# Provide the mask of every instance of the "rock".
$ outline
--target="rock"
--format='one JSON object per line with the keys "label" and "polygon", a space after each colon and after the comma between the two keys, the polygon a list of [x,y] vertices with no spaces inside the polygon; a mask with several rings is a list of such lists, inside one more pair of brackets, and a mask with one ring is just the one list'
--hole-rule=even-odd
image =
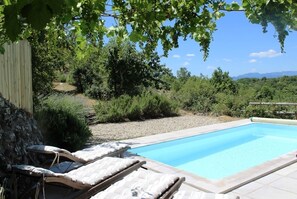
{"label": "rock", "polygon": [[36,122],[30,113],[18,108],[9,102],[0,95],[0,173],[6,173],[6,166],[13,164],[21,164],[28,163],[28,158],[26,152],[27,146],[34,144],[42,144],[43,139],[41,132],[38,127]]}
{"label": "rock", "polygon": [[75,94],[77,90],[78,89],[74,86],[67,83],[58,82],[54,84],[54,89],[53,87],[54,91],[55,91],[59,93],[70,94]]}

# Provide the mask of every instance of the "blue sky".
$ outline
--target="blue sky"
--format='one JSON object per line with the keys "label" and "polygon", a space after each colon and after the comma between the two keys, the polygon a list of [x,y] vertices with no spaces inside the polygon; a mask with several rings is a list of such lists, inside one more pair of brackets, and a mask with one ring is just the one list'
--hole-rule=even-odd
{"label": "blue sky", "polygon": [[214,39],[211,44],[209,58],[205,61],[203,61],[203,57],[198,44],[194,40],[181,41],[179,48],[171,50],[167,58],[162,58],[161,62],[171,69],[174,74],[181,67],[185,67],[190,71],[192,75],[198,75],[202,74],[210,77],[214,70],[218,67],[222,68],[223,71],[228,71],[231,77],[247,73],[255,72],[262,73],[286,71],[297,71],[297,33],[292,31],[287,38],[285,44],[285,53],[281,53],[280,46],[276,37],[274,28],[270,26],[267,33],[263,33],[260,25],[249,23],[243,12],[229,12],[217,22],[217,30],[213,36]]}

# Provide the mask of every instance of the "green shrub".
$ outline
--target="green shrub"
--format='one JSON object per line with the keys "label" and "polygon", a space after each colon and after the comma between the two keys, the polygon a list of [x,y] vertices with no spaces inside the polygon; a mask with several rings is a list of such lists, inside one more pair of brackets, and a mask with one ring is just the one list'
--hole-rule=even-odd
{"label": "green shrub", "polygon": [[148,93],[143,93],[139,99],[139,104],[142,111],[143,116],[146,118],[154,118],[159,117],[157,116],[161,114],[160,107],[160,102],[161,98],[160,98],[156,95]]}
{"label": "green shrub", "polygon": [[60,71],[56,71],[55,74],[55,79],[56,81],[65,83],[67,80],[67,74]]}
{"label": "green shrub", "polygon": [[274,117],[272,113],[266,108],[268,107],[252,106],[247,106],[245,110],[245,116],[248,117],[261,117],[272,118]]}
{"label": "green shrub", "polygon": [[207,113],[211,110],[211,106],[212,106],[215,100],[215,90],[208,80],[200,77],[192,77],[187,80],[187,81],[180,89],[179,91],[174,94],[174,97],[183,109],[202,113]]}
{"label": "green shrub", "polygon": [[168,98],[163,95],[157,93],[149,92],[143,92],[139,98],[138,103],[142,112],[142,116],[145,118],[155,118],[169,116],[174,115],[177,111],[177,105],[172,102],[170,102]]}
{"label": "green shrub", "polygon": [[98,77],[95,70],[90,65],[86,64],[82,64],[82,65],[75,67],[72,72],[73,79],[77,88],[78,92],[85,92],[93,83]]}
{"label": "green shrub", "polygon": [[215,104],[212,106],[212,113],[216,115],[216,116],[225,115],[231,116],[231,112],[228,106],[224,102],[220,102]]}
{"label": "green shrub", "polygon": [[85,94],[90,97],[94,99],[106,99],[106,100],[111,98],[112,94],[109,88],[105,87],[104,84],[94,84],[89,87],[89,88],[85,90]]}
{"label": "green shrub", "polygon": [[265,105],[259,106],[255,106],[249,105],[251,106],[247,106],[245,110],[245,116],[248,117],[260,117],[275,118],[290,119],[294,119],[295,115],[287,112],[293,112],[288,107],[274,106],[263,106]]}
{"label": "green shrub", "polygon": [[83,147],[88,139],[91,135],[91,132],[85,121],[85,117],[82,104],[74,99],[73,97],[64,95],[53,95],[43,100],[35,115],[38,122],[43,132],[46,144],[48,144],[60,147],[65,148],[72,151],[77,150]]}
{"label": "green shrub", "polygon": [[128,109],[126,115],[127,113],[127,118],[129,118],[129,120],[137,120],[141,119],[142,115],[142,110],[140,104],[138,103],[139,99],[136,97],[134,97],[132,103],[129,105],[128,103]]}
{"label": "green shrub", "polygon": [[99,121],[102,122],[120,122],[124,121],[127,117],[128,113],[128,108],[131,103],[132,103],[132,99],[130,96],[126,95],[123,95],[118,98],[113,98],[109,101],[99,101],[99,102],[95,107],[96,114]]}
{"label": "green shrub", "polygon": [[247,96],[241,95],[234,95],[226,93],[219,93],[215,95],[215,97],[216,101],[212,107],[212,113],[214,113],[216,115],[226,115],[234,117],[239,117],[243,115],[245,107],[247,106],[249,102],[249,98]]}
{"label": "green shrub", "polygon": [[172,102],[166,97],[154,92],[144,92],[140,95],[131,97],[127,95],[123,95],[117,98],[114,98],[109,101],[100,101],[95,107],[97,117],[100,122],[122,122],[128,120],[135,120],[155,118],[176,115],[177,113],[177,105]]}

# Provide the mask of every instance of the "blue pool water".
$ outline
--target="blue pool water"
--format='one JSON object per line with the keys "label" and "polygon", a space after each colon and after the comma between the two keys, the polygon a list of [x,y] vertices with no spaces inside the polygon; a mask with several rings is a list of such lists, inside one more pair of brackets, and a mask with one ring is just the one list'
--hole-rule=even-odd
{"label": "blue pool water", "polygon": [[144,157],[164,163],[172,166],[198,175],[213,180],[219,180],[278,157],[282,155],[293,151],[297,149],[297,126],[256,123],[246,125],[195,136],[175,140],[146,146],[132,149],[129,151]]}

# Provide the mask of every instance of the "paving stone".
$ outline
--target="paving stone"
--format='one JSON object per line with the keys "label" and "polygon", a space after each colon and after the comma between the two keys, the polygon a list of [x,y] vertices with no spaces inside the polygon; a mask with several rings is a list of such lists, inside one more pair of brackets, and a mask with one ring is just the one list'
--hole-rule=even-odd
{"label": "paving stone", "polygon": [[289,175],[287,176],[292,178],[297,179],[297,171],[294,172],[289,174]]}
{"label": "paving stone", "polygon": [[296,194],[282,190],[269,186],[265,186],[247,195],[247,197],[249,197],[253,199],[295,199],[297,198],[297,194]]}
{"label": "paving stone", "polygon": [[288,166],[280,170],[275,172],[276,174],[285,176],[296,171],[297,171],[297,163],[294,164],[289,166]]}
{"label": "paving stone", "polygon": [[272,183],[273,182],[282,177],[283,176],[274,173],[270,174],[262,178],[261,178],[254,182],[257,182],[265,185],[268,184]]}
{"label": "paving stone", "polygon": [[261,184],[257,182],[253,182],[251,183],[250,183],[239,188],[235,190],[234,189],[234,193],[236,193],[240,195],[245,195],[254,191],[264,186],[262,185],[264,184]]}
{"label": "paving stone", "polygon": [[[297,179],[289,178],[290,177],[286,177],[282,178],[272,183],[271,182],[271,186],[276,188],[291,192],[297,194],[297,183]],[[297,196],[296,194],[296,199],[297,197]]]}

